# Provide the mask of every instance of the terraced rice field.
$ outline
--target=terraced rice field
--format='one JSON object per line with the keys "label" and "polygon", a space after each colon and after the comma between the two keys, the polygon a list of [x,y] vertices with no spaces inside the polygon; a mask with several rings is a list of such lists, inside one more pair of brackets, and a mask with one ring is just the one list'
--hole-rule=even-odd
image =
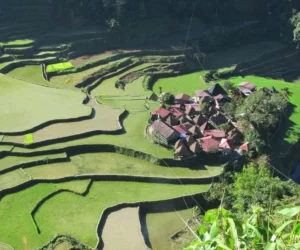
{"label": "terraced rice field", "polygon": [[[159,107],[159,103],[147,99],[153,92],[159,94],[160,90],[193,95],[196,89],[205,89],[210,85],[203,82],[203,70],[190,74],[159,79],[150,91],[144,88],[145,73],[126,83],[124,90],[114,87],[117,81],[126,76],[130,79],[137,71],[151,67],[157,71],[165,71],[164,66],[173,66],[172,56],[169,63],[164,62],[168,56],[164,55],[159,63],[160,55],[153,55],[159,62],[153,63],[145,63],[127,70],[120,66],[113,75],[85,93],[86,88],[76,88],[75,85],[107,66],[115,66],[117,59],[79,72],[53,76],[49,82],[43,78],[41,65],[26,65],[26,59],[0,63],[0,70],[17,61],[23,60],[26,66],[12,68],[7,75],[0,75],[0,113],[1,117],[0,132],[8,132],[0,137],[0,242],[9,244],[15,249],[36,249],[45,244],[57,234],[69,234],[91,247],[96,247],[100,237],[104,240],[104,248],[122,245],[124,238],[130,239],[130,249],[140,249],[144,242],[140,229],[141,225],[136,210],[121,210],[109,215],[103,232],[100,236],[95,230],[102,221],[102,214],[105,209],[124,203],[133,203],[137,206],[147,201],[152,202],[167,199],[171,202],[178,197],[200,194],[208,189],[213,177],[222,173],[222,164],[218,161],[183,165],[181,161],[171,167],[155,164],[162,159],[173,158],[173,150],[157,146],[145,138],[145,130],[151,112]],[[182,219],[186,220],[192,216],[192,209],[177,211],[175,202],[168,212],[156,213],[149,211],[144,215],[150,243],[153,249],[161,250],[177,248],[168,238],[185,226]],[[297,98],[298,86],[283,82],[269,79],[249,76],[243,79],[238,77],[230,79],[236,83],[247,80],[261,86],[288,87],[293,94],[289,101],[295,106],[286,128],[277,140],[289,143],[294,143],[300,130],[299,105]],[[38,64],[44,59],[47,65],[55,64],[53,70],[65,70],[98,60],[116,53],[116,51],[107,51],[101,54],[77,56],[68,63],[60,63],[56,57],[54,61],[43,58],[66,48],[65,45],[54,44],[35,48],[34,54],[42,57],[34,61]],[[115,220],[122,220],[125,215],[124,224],[117,228],[120,232],[118,241],[114,238],[116,226]],[[12,46],[29,46],[32,40],[11,41]],[[249,48],[258,54],[263,51],[262,44]],[[236,54],[236,63],[247,56],[239,50]],[[41,124],[60,119],[65,119],[41,128],[35,128]],[[68,249],[70,243],[62,243],[54,249]],[[72,33],[71,38],[83,39],[83,34]],[[60,38],[67,43],[71,37],[65,34]],[[50,40],[60,35],[53,33],[45,37]],[[280,45],[272,44],[266,50],[268,51]],[[98,81],[97,76],[92,83],[88,87]],[[125,108],[127,113],[119,117]],[[129,223],[131,230],[124,229]],[[98,35],[91,32],[88,36]],[[81,117],[80,121],[73,119]],[[213,58],[218,58],[216,53]],[[219,62],[225,64],[229,62]]]}
{"label": "terraced rice field", "polygon": [[6,119],[1,119],[0,128],[0,132],[19,132],[31,129],[52,120],[67,119],[89,115],[90,111],[90,108],[81,104],[85,96],[81,93],[73,91],[59,90],[51,88],[48,88],[27,82],[16,79],[0,74],[0,90],[1,94],[0,105],[0,116]]}

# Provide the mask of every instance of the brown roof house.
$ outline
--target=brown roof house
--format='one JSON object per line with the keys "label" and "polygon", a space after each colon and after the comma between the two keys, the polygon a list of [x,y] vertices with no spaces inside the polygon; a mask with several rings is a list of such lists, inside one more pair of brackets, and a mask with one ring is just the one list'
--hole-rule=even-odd
{"label": "brown roof house", "polygon": [[195,125],[188,130],[190,131],[192,135],[199,137],[203,137],[203,135],[201,131],[199,126],[197,125]]}
{"label": "brown roof house", "polygon": [[165,121],[165,123],[172,127],[173,126],[178,125],[180,123],[179,120],[174,117],[170,116],[168,116]]}
{"label": "brown roof house", "polygon": [[184,104],[189,102],[190,98],[190,96],[186,94],[178,94],[175,98],[175,103],[180,104]]}
{"label": "brown roof house", "polygon": [[200,126],[204,124],[206,121],[207,123],[207,117],[201,114],[200,114],[193,119],[193,120],[195,124]]}
{"label": "brown roof house", "polygon": [[183,145],[186,145],[186,143],[185,139],[180,139],[178,140],[177,140],[174,146],[175,150],[176,149]]}
{"label": "brown roof house", "polygon": [[225,115],[222,115],[224,114],[218,112],[218,113],[210,117],[210,122],[214,125],[218,126],[220,125],[228,122],[228,120]]}
{"label": "brown roof house", "polygon": [[[163,122],[158,120],[157,120],[153,122],[153,124],[149,127],[149,131],[150,135],[156,136],[160,137],[158,136],[160,135],[166,142],[169,142],[175,140],[177,137],[178,139],[178,133],[173,129]],[[160,134],[158,135],[156,134]]]}
{"label": "brown roof house", "polygon": [[176,149],[174,155],[176,158],[180,158],[192,156],[192,154],[185,145],[181,145],[180,147]]}
{"label": "brown roof house", "polygon": [[194,117],[200,113],[198,112],[193,108],[195,107],[189,106],[186,110],[185,112],[188,116],[193,117]]}
{"label": "brown roof house", "polygon": [[202,152],[202,149],[199,143],[197,142],[195,142],[189,147],[192,152],[197,154],[198,153]]}
{"label": "brown roof house", "polygon": [[192,137],[194,136],[189,135],[185,138],[186,142],[187,146],[188,146],[192,145],[195,141],[196,140]]}

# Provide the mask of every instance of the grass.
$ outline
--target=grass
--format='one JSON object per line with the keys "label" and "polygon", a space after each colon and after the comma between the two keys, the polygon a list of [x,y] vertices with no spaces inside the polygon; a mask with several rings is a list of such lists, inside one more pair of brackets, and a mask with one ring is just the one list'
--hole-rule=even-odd
{"label": "grass", "polygon": [[94,182],[87,196],[83,197],[70,193],[62,193],[53,197],[44,204],[37,213],[35,218],[40,228],[42,233],[38,235],[33,225],[29,214],[32,209],[42,198],[58,189],[65,188],[64,183],[58,184],[38,184],[32,187],[16,193],[8,195],[2,198],[0,205],[0,218],[2,223],[0,225],[1,241],[11,245],[16,249],[23,249],[23,238],[25,237],[30,249],[39,247],[47,242],[56,234],[69,234],[77,238],[84,243],[94,247],[97,241],[95,230],[101,214],[105,208],[124,202],[135,202],[148,200],[148,201],[171,198],[189,194],[202,192],[207,190],[209,185],[175,185],[148,183],[122,182],[108,182]]}
{"label": "grass", "polygon": [[251,60],[259,56],[264,53],[280,48],[284,46],[284,44],[276,42],[270,41],[264,41],[264,42],[252,44],[245,45],[231,49],[223,51],[213,52],[215,53],[208,54],[205,66],[206,69],[217,69],[225,67],[232,66],[245,61]]}
{"label": "grass", "polygon": [[41,160],[48,159],[63,158],[67,156],[63,153],[58,154],[45,155],[37,156],[32,156],[28,157],[20,156],[8,156],[0,159],[0,170],[3,170],[13,166],[16,165],[32,162],[36,162]]}
{"label": "grass", "polygon": [[76,175],[93,174],[115,174],[137,176],[150,176],[175,178],[188,177],[197,178],[214,176],[221,173],[223,167],[217,166],[212,166],[204,165],[200,163],[190,167],[182,167],[178,166],[174,167],[166,167],[153,164],[147,161],[115,153],[91,153],[87,154],[82,154],[71,157],[71,162],[61,163],[56,163],[32,167],[24,170],[35,179],[50,179]]}
{"label": "grass", "polygon": [[105,64],[99,66],[76,73],[64,75],[57,76],[53,77],[50,79],[51,83],[52,84],[59,87],[65,87],[63,88],[73,87],[80,82],[84,80],[84,78],[90,75],[107,66],[107,64]]}
{"label": "grass", "polygon": [[69,62],[61,62],[63,63],[59,63],[48,65],[46,69],[47,73],[54,72],[61,70],[69,69],[75,67]]}
{"label": "grass", "polygon": [[41,84],[47,86],[52,85],[43,78],[42,73],[41,66],[39,65],[26,65],[28,66],[20,67],[19,67],[9,72],[8,75],[22,79],[26,81],[28,81]]}
{"label": "grass", "polygon": [[260,87],[266,87],[270,88],[273,86],[278,90],[285,87],[288,87],[290,92],[292,92],[292,96],[290,96],[289,101],[293,106],[293,111],[287,120],[283,124],[283,126],[279,133],[274,140],[272,144],[273,149],[273,153],[280,155],[285,153],[290,147],[293,144],[297,141],[300,135],[300,100],[298,96],[300,92],[300,85],[298,85],[278,80],[254,76],[247,76],[243,78],[241,77],[235,77],[228,79],[236,84],[244,81],[248,81],[253,83]]}
{"label": "grass", "polygon": [[136,90],[131,84],[133,83],[130,83],[126,86],[125,91],[115,88],[115,82],[123,76],[131,72],[137,71],[156,64],[152,63],[144,63],[118,75],[105,80],[98,86],[94,89],[93,89],[91,94],[94,96],[106,95],[113,96],[128,95],[129,92],[131,96],[140,95],[145,92],[141,84]]}
{"label": "grass", "polygon": [[173,158],[173,152],[163,147],[160,147],[151,143],[151,142],[144,137],[144,131],[150,117],[150,111],[154,110],[159,107],[159,103],[150,103],[149,101],[150,110],[141,112],[129,112],[128,117],[124,121],[124,126],[127,133],[118,136],[114,135],[99,135],[76,140],[69,141],[64,143],[60,143],[47,146],[40,147],[36,149],[17,148],[17,147],[14,148],[14,152],[25,152],[40,151],[57,148],[62,148],[70,146],[86,144],[111,144],[123,147],[127,147],[130,148],[155,155],[156,157],[169,158]]}
{"label": "grass", "polygon": [[208,88],[209,84],[205,83],[200,76],[204,76],[205,71],[199,71],[201,72],[197,72],[180,76],[176,77],[162,78],[155,82],[154,86],[153,87],[153,92],[157,94],[158,96],[160,93],[160,87],[162,90],[162,92],[170,92],[176,95],[182,93],[184,93],[193,96],[195,95],[195,90],[204,89]]}
{"label": "grass", "polygon": [[34,139],[33,134],[27,134],[23,136],[25,137],[24,140],[24,144],[26,145],[34,143]]}
{"label": "grass", "polygon": [[[67,189],[77,191],[81,191],[87,187],[89,180],[84,181],[75,181],[56,184],[39,184],[20,192],[8,195],[1,199],[0,208],[0,218],[1,222],[0,226],[1,238],[1,242],[9,244],[15,249],[31,249],[35,246],[41,246],[53,237],[55,235],[37,235],[35,227],[30,216],[30,213],[37,203],[44,197],[60,189]],[[36,239],[41,242],[37,244]],[[26,246],[28,243],[28,248]],[[22,221],[22,223],[18,222]]]}
{"label": "grass", "polygon": [[2,42],[1,41],[0,46],[6,47],[7,46],[11,46],[9,47],[24,45],[22,46],[30,45],[35,42],[33,41],[35,40],[29,39],[19,39],[17,40],[13,40],[6,42]]}
{"label": "grass", "polygon": [[0,90],[1,94],[0,103],[0,116],[6,119],[1,119],[0,128],[0,132],[17,132],[27,130],[51,120],[60,119],[67,119],[84,116],[90,114],[90,107],[82,105],[82,101],[84,98],[84,94],[74,91],[60,90],[52,88],[48,88],[38,85],[19,80],[0,74]]}
{"label": "grass", "polygon": [[0,190],[4,190],[5,189],[14,187],[19,185],[30,180],[30,177],[24,173],[21,169],[19,169],[3,174],[0,175]]}
{"label": "grass", "polygon": [[[169,237],[173,236],[177,232],[186,226],[182,220],[186,221],[193,216],[193,209],[186,209],[186,210],[158,213],[150,213],[146,215],[146,223],[149,235],[149,239],[153,250],[165,250],[163,249],[174,250],[179,249],[177,244],[176,246]],[[180,246],[181,248],[185,246]]]}

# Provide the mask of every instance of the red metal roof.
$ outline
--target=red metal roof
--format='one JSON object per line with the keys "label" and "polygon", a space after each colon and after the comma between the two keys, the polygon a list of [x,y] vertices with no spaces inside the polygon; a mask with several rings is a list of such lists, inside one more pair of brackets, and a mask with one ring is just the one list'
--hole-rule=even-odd
{"label": "red metal roof", "polygon": [[225,136],[225,132],[220,130],[205,130],[204,133],[205,136],[212,136],[216,138],[224,138]]}
{"label": "red metal roof", "polygon": [[166,118],[170,113],[170,111],[166,109],[162,108],[157,109],[155,112],[151,113],[154,115],[159,115],[163,118]]}
{"label": "red metal roof", "polygon": [[213,149],[214,149],[218,148],[219,144],[219,143],[220,142],[211,136],[206,136],[208,137],[204,137],[196,140],[200,143],[200,144],[203,150],[203,151],[208,152]]}
{"label": "red metal roof", "polygon": [[220,143],[219,146],[219,148],[226,149],[231,149],[231,146],[228,140],[229,139],[223,138]]}
{"label": "red metal roof", "polygon": [[177,132],[180,134],[186,134],[190,133],[188,129],[189,128],[187,128],[181,124],[182,125],[173,126],[172,128]]}
{"label": "red metal roof", "polygon": [[186,101],[186,102],[190,100],[190,96],[186,94],[180,94],[176,95],[175,99],[177,100],[181,100]]}
{"label": "red metal roof", "polygon": [[251,148],[251,146],[249,142],[248,142],[244,143],[244,144],[240,146],[240,150],[241,149],[245,151],[249,151]]}

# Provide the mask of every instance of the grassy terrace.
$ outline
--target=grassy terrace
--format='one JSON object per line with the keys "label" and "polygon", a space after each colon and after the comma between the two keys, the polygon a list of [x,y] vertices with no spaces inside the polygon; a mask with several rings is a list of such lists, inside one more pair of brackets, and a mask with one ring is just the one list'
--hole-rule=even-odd
{"label": "grassy terrace", "polygon": [[33,44],[34,42],[34,40],[30,39],[21,39],[17,40],[13,40],[6,42],[0,42],[0,46],[5,47],[23,46],[28,46]]}
{"label": "grassy terrace", "polygon": [[100,85],[93,89],[91,95],[95,96],[106,95],[113,96],[128,95],[128,94],[132,96],[139,95],[140,95],[145,92],[141,85],[136,89],[130,84],[129,83],[127,87],[126,85],[125,91],[120,90],[115,88],[114,86],[116,81],[123,76],[129,73],[130,72],[137,71],[146,68],[150,66],[155,65],[154,63],[144,63],[129,70],[116,76],[103,81]]}
{"label": "grassy terrace", "polygon": [[154,250],[166,249],[171,250],[175,250],[183,247],[186,245],[175,245],[170,239],[175,233],[182,229],[186,226],[182,219],[186,221],[193,216],[193,209],[187,209],[185,210],[168,212],[158,213],[150,213],[146,215],[146,223],[152,248]]}
{"label": "grassy terrace", "polygon": [[52,159],[59,158],[63,158],[67,156],[63,153],[59,154],[53,154],[49,155],[33,156],[28,157],[16,156],[8,156],[1,159],[0,170],[0,171],[16,165],[24,164],[25,163],[41,161],[43,160],[48,161]]}
{"label": "grassy terrace", "polygon": [[[42,198],[51,193],[62,188],[74,190],[79,185],[87,185],[87,181],[80,182],[81,181],[57,184],[39,184],[25,190],[5,196],[1,201],[0,206],[1,213],[0,218],[2,223],[0,225],[1,237],[1,241],[5,242],[16,249],[23,249],[26,241],[28,248],[35,248],[40,246],[50,240],[55,234],[60,233],[70,234],[87,244],[91,246],[95,246],[97,241],[95,230],[101,214],[104,209],[121,202],[134,202],[146,200],[152,200],[165,199],[193,193],[198,193],[207,190],[208,185],[176,185],[145,183],[119,182],[94,182],[87,196],[85,197],[70,193],[63,193],[56,195],[46,202],[42,206],[38,211],[35,218],[41,230],[41,235],[37,234],[29,213],[33,208]],[[11,227],[11,225],[20,225],[17,227]],[[23,223],[18,223],[21,219]]]}
{"label": "grassy terrace", "polygon": [[153,87],[153,91],[157,94],[159,94],[159,89],[161,88],[163,93],[164,92],[170,92],[174,94],[185,93],[190,95],[193,96],[195,95],[195,90],[204,89],[208,88],[209,84],[205,83],[202,79],[201,77],[203,76],[205,72],[203,71],[199,71],[201,72],[197,72],[189,74],[176,77],[164,78],[160,79],[155,83]]}
{"label": "grassy terrace", "polygon": [[211,166],[200,164],[196,164],[188,168],[179,166],[175,167],[165,167],[152,164],[147,161],[142,160],[119,154],[115,153],[92,153],[88,154],[83,154],[72,156],[70,162],[62,163],[56,163],[32,167],[25,170],[27,173],[35,179],[44,178],[49,179],[69,176],[91,174],[114,174],[138,176],[153,176],[174,178],[181,177],[191,177],[195,178],[208,177],[220,174],[222,167],[218,166]]}
{"label": "grassy terrace", "polygon": [[[156,157],[169,158],[173,158],[173,152],[163,147],[159,147],[153,144],[148,140],[144,138],[144,129],[148,123],[149,115],[149,111],[144,111],[142,112],[129,112],[128,117],[124,121],[124,126],[126,130],[126,133],[121,135],[100,135],[89,137],[82,139],[74,140],[63,143],[59,143],[47,146],[40,147],[36,149],[18,148],[16,147],[12,150],[15,152],[24,152],[41,151],[51,149],[62,148],[75,145],[90,144],[111,144],[119,146],[131,148],[137,150],[155,155]],[[154,103],[149,103],[150,110],[153,110],[159,106],[158,104]]]}
{"label": "grassy terrace", "polygon": [[51,84],[43,78],[42,74],[42,70],[40,65],[26,65],[28,66],[20,67],[19,67],[9,72],[8,75],[19,78],[23,80],[38,83],[47,86],[51,86]]}
{"label": "grassy terrace", "polygon": [[77,117],[85,116],[90,114],[91,110],[90,108],[81,104],[81,103],[85,96],[81,93],[72,91],[60,90],[52,88],[48,88],[38,85],[33,84],[2,75],[0,73],[0,90],[1,94],[0,105],[0,116],[5,117],[1,122],[0,127],[0,132],[17,132],[27,130],[49,121],[56,119],[67,119]]}
{"label": "grassy terrace", "polygon": [[[189,167],[176,166],[171,168],[159,166],[146,161],[116,153],[87,153],[71,156],[69,161],[58,163],[48,163],[49,159],[66,158],[63,148],[71,146],[109,144],[129,148],[151,154],[159,158],[173,158],[173,151],[153,144],[145,138],[144,132],[151,112],[159,107],[159,103],[149,101],[150,110],[145,109],[145,100],[152,92],[144,90],[142,84],[143,76],[125,85],[125,90],[115,88],[115,82],[127,74],[160,63],[145,63],[105,80],[90,93],[99,102],[114,108],[125,108],[130,112],[123,122],[126,133],[118,135],[99,135],[53,144],[32,149],[13,147],[12,152],[40,152],[41,156],[22,157],[12,156],[0,158],[0,171],[15,165],[40,161],[47,164],[37,164],[31,167],[16,169],[0,176],[0,190],[16,186],[32,179],[37,180],[44,179],[53,180],[63,177],[92,174],[99,175],[122,175],[175,178],[198,178],[218,175],[222,170],[221,166],[197,164]],[[37,184],[29,188],[0,197],[0,241],[11,245],[16,249],[35,249],[46,243],[57,233],[69,234],[92,247],[96,246],[97,238],[95,230],[101,214],[105,208],[125,202],[151,201],[176,197],[206,191],[209,185],[179,185],[132,182],[108,181],[95,181],[86,196],[67,192],[57,194],[45,202],[34,216],[42,234],[38,234],[29,212],[46,196],[61,189],[66,189],[80,193],[86,191],[89,180],[59,183]],[[13,132],[27,129],[53,119],[72,118],[90,114],[90,108],[81,104],[85,95],[74,89],[75,84],[115,61],[79,72],[53,77],[50,83],[43,79],[40,65],[30,65],[13,70],[8,74],[26,81],[20,81],[0,74],[0,116],[5,117],[0,124],[0,132],[9,130]],[[168,238],[184,226],[179,215],[188,220],[193,210],[185,210],[178,213],[174,212],[149,214],[145,217],[153,249],[178,249],[179,246],[172,245]],[[230,79],[236,83],[249,80],[259,86],[274,87],[278,89],[287,86],[293,94],[289,100],[294,106],[293,112],[285,126],[276,140],[278,151],[286,147],[287,143],[295,142],[300,133],[300,103],[296,97],[300,90],[299,85],[253,76],[243,78],[237,77]],[[205,89],[211,86],[202,80],[204,70],[195,73],[174,77],[159,79],[152,88],[157,95],[160,89],[176,94],[183,93],[193,95],[196,89]],[[253,46],[239,48],[235,51],[212,54],[208,57],[208,68],[219,68],[233,65],[250,57],[252,58],[264,52],[280,47],[278,43],[264,43]],[[105,51],[105,54],[78,58],[71,61],[75,67],[111,54]],[[106,121],[111,128],[111,122],[104,115],[112,117],[112,112],[105,114],[99,111],[103,116],[96,126],[101,127]],[[57,126],[61,136],[74,132],[74,127],[67,127],[63,130]],[[38,140],[38,132],[27,135],[28,143]],[[61,153],[49,155],[41,152],[52,149],[61,149]],[[21,45],[24,47],[30,45],[30,41],[14,41],[13,46]],[[71,67],[71,63],[65,63],[54,66],[62,68]],[[38,55],[47,55],[48,48],[44,47]],[[9,136],[0,137],[0,141],[6,142],[11,140]],[[0,145],[0,150],[11,150],[10,146]],[[10,63],[0,63],[0,68]],[[52,52],[60,48],[52,46]],[[22,143],[27,137],[21,136]],[[32,83],[38,83],[49,87],[37,85]],[[55,133],[50,131],[50,136]]]}

